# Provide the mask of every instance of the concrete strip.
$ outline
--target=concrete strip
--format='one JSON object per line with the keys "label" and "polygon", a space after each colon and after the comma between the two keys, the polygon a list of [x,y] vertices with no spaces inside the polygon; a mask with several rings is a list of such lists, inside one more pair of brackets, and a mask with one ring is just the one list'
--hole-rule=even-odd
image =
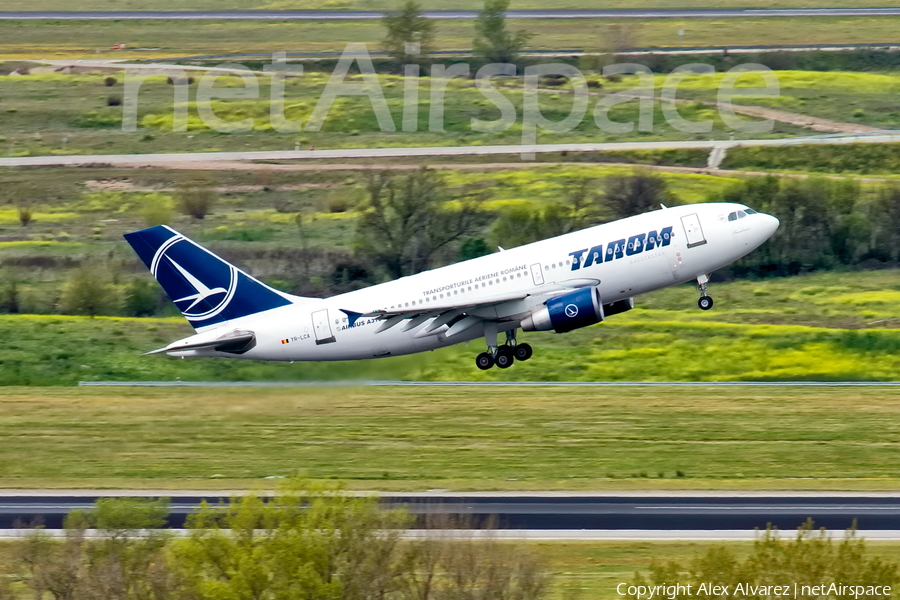
{"label": "concrete strip", "polygon": [[442,156],[531,155],[540,153],[628,151],[678,149],[712,149],[718,146],[735,147],[812,145],[834,145],[860,143],[885,143],[900,142],[900,131],[890,130],[881,132],[853,134],[841,134],[805,137],[746,140],[723,142],[719,140],[695,140],[651,142],[582,143],[562,144],[458,146],[375,148],[316,150],[174,153],[169,154],[71,155],[0,158],[0,167],[109,165],[114,166],[158,166],[175,162],[184,163],[193,162],[301,160],[323,159],[379,158],[438,157]]}
{"label": "concrete strip", "polygon": [[[561,542],[580,541],[687,541],[712,542],[753,541],[761,534],[755,530],[676,530],[664,531],[642,530],[467,530],[409,530],[404,537],[408,539],[419,539],[426,537],[469,539],[492,539],[508,541],[557,541]],[[900,531],[871,530],[857,532],[857,537],[870,541],[891,542],[900,541]],[[31,532],[24,530],[0,530],[0,541],[12,541],[25,539]],[[63,539],[66,531],[58,529],[44,529],[45,533],[56,539]],[[169,529],[168,532],[177,537],[187,536],[189,530],[181,529]],[[86,537],[94,539],[102,539],[101,535],[95,530],[88,530]],[[793,537],[793,532],[782,532],[782,537],[786,539]],[[836,538],[841,539],[842,535],[837,533]]]}

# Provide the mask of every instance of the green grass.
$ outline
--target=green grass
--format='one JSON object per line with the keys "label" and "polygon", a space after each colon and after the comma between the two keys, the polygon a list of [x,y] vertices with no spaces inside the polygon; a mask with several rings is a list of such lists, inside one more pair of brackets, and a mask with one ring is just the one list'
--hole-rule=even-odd
{"label": "green grass", "polygon": [[615,388],[502,388],[498,389],[313,387],[251,389],[21,388],[0,388],[0,486],[8,488],[39,487],[232,489],[272,484],[269,479],[300,471],[315,479],[339,479],[354,489],[415,490],[446,488],[455,490],[770,489],[896,489],[900,481],[900,403],[893,389],[712,388],[704,389]]}
{"label": "green grass", "polygon": [[[88,0],[65,8],[72,11],[107,10],[226,10],[233,9],[256,10],[344,10],[394,10],[400,5],[396,0],[327,0],[323,2],[307,0],[154,0],[150,2],[133,0]],[[857,7],[894,6],[889,0],[723,0],[716,5],[722,8],[833,7]],[[707,4],[697,0],[684,0],[674,3],[670,0],[641,0],[634,2],[623,0],[612,0],[604,3],[604,8],[707,8]],[[560,8],[591,9],[597,6],[583,0],[554,0],[539,2],[535,0],[518,0],[512,4],[511,9],[556,9]],[[46,10],[52,11],[59,10],[59,5],[50,0],[39,0],[32,2],[21,0],[7,0],[3,10],[15,11]],[[453,7],[458,10],[480,10],[483,6],[482,0],[459,0]],[[423,0],[420,4],[425,9],[435,10],[446,9],[447,5],[436,0]]]}
{"label": "green grass", "polygon": [[[502,89],[517,109],[519,121],[504,132],[480,133],[472,130],[470,119],[497,120],[500,111],[466,80],[454,80],[446,87],[443,132],[429,131],[429,103],[423,99],[430,93],[430,78],[421,78],[418,132],[382,132],[368,97],[341,97],[335,102],[320,132],[278,133],[270,129],[269,80],[260,79],[260,99],[215,102],[216,115],[229,122],[254,117],[254,131],[227,134],[212,131],[197,118],[195,105],[190,105],[189,132],[172,133],[174,89],[161,77],[151,78],[142,85],[138,102],[140,129],[132,134],[121,130],[122,107],[107,107],[107,96],[123,94],[121,81],[113,89],[103,85],[103,74],[0,76],[0,105],[6,126],[0,142],[0,155],[24,156],[62,153],[64,143],[66,153],[156,153],[218,150],[293,150],[297,143],[323,148],[365,148],[391,146],[517,144],[522,142],[522,92],[520,79]],[[609,134],[600,131],[590,116],[598,96],[592,95],[586,117],[569,133],[538,132],[539,143],[683,139],[696,139],[694,135],[678,131],[667,124],[657,102],[653,131]],[[287,116],[306,123],[328,80],[324,74],[314,72],[287,82]],[[402,119],[404,78],[384,74],[379,78],[395,124],[399,128]],[[690,104],[679,108],[685,120],[714,120],[713,131],[699,138],[724,139],[729,131],[714,110],[702,105]],[[540,94],[541,111],[547,119],[561,120],[569,114],[572,106],[571,94]],[[638,106],[633,101],[611,109],[609,118],[621,122],[636,121]],[[801,127],[778,125],[769,137],[804,133]],[[231,88],[237,85],[235,78],[224,79]],[[191,86],[192,99],[196,97],[197,85]]]}
{"label": "green grass", "polygon": [[[246,53],[341,51],[348,41],[368,43],[370,51],[376,51],[385,33],[379,21],[290,22],[65,21],[61,22],[0,22],[0,57],[20,60],[27,58],[124,58],[139,60],[147,58]],[[633,26],[632,45],[636,47],[752,46],[769,45],[885,43],[892,42],[900,19],[895,17],[794,17],[790,18],[688,19],[643,19]],[[511,29],[525,29],[535,34],[528,44],[527,50],[597,50],[607,46],[609,20],[547,20],[509,21]],[[474,34],[474,21],[440,21],[436,23],[435,50],[471,50]],[[110,52],[112,45],[126,41],[129,49]],[[679,29],[686,31],[683,37],[676,35]],[[543,3],[537,8],[552,8]]]}
{"label": "green grass", "polygon": [[817,145],[809,145],[798,147],[749,147],[730,149],[721,168],[779,172],[789,171],[813,173],[831,173],[865,175],[873,174],[881,177],[892,178],[900,171],[900,155],[897,144],[857,144],[833,146]]}
{"label": "green grass", "polygon": [[696,309],[696,293],[691,286],[679,286],[637,298],[636,310],[610,318],[607,322],[563,335],[548,333],[522,334],[521,338],[535,346],[535,359],[508,370],[477,371],[472,363],[480,342],[419,355],[351,363],[266,363],[220,359],[179,360],[161,356],[144,357],[140,354],[191,334],[183,319],[134,319],[12,315],[0,315],[0,336],[7,341],[0,350],[0,385],[71,385],[81,380],[326,380],[371,379],[594,381],[839,380],[900,380],[900,292],[897,270],[865,273],[809,275],[775,280],[738,282],[713,286],[716,308],[708,313]]}
{"label": "green grass", "polygon": [[[850,123],[856,123],[890,129],[900,127],[900,111],[890,98],[895,97],[900,89],[900,73],[866,73],[835,71],[829,72],[800,71],[776,71],[781,95],[775,98],[759,98],[736,96],[734,100],[735,104],[757,105]],[[688,77],[679,86],[679,97],[714,101],[722,78],[721,73],[713,77]],[[738,79],[736,88],[763,86],[760,76],[747,74]],[[666,77],[657,76],[657,87],[661,86]]]}

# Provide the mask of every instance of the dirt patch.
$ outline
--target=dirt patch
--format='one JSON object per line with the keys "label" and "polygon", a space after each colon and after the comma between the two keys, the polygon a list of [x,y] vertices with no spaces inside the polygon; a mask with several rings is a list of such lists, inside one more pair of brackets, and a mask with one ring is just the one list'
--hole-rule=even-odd
{"label": "dirt patch", "polygon": [[835,121],[787,111],[756,106],[732,105],[734,112],[741,114],[766,119],[772,119],[779,122],[806,128],[821,132],[846,133],[861,133],[878,131],[879,128],[858,124]]}

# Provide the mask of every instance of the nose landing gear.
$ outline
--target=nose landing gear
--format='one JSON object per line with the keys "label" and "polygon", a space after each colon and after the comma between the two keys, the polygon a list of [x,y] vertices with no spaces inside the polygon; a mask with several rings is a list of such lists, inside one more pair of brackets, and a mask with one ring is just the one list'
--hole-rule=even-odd
{"label": "nose landing gear", "polygon": [[488,343],[488,347],[487,351],[479,354],[476,358],[476,366],[482,370],[487,370],[496,365],[498,368],[505,369],[511,367],[516,360],[523,361],[530,359],[533,354],[533,348],[527,343],[518,344],[516,340],[516,330],[506,332],[506,343],[496,347],[496,332],[492,337],[489,331],[485,338]]}
{"label": "nose landing gear", "polygon": [[712,297],[709,296],[707,292],[708,289],[709,275],[702,275],[697,278],[698,284],[698,290],[700,294],[700,297],[698,301],[698,305],[701,310],[708,310],[712,308],[714,303]]}

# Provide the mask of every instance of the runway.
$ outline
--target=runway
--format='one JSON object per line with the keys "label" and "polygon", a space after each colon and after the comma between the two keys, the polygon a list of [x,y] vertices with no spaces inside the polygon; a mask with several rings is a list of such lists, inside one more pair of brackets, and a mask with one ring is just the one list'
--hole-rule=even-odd
{"label": "runway", "polygon": [[534,155],[539,153],[637,151],[643,150],[728,148],[766,146],[789,146],[801,144],[824,145],[863,143],[883,143],[900,142],[900,131],[886,130],[877,132],[848,134],[832,134],[817,136],[729,141],[713,140],[695,140],[648,142],[575,143],[520,145],[448,146],[336,149],[268,151],[208,152],[159,154],[79,155],[56,155],[0,158],[0,167],[53,166],[153,166],[162,167],[169,164],[251,161],[388,158],[507,155]]}
{"label": "runway", "polygon": [[[344,21],[380,20],[384,13],[377,11],[341,11],[327,10],[283,11],[273,10],[253,11],[227,10],[222,11],[0,11],[0,20],[13,21],[86,21],[109,20],[168,20],[213,21]],[[733,18],[835,17],[887,17],[900,16],[900,8],[833,8],[737,9],[664,9],[578,10],[511,10],[506,13],[507,19],[518,20],[555,19],[708,19]],[[424,16],[437,20],[473,20],[477,17],[478,11],[454,10],[423,11]]]}
{"label": "runway", "polygon": [[[855,520],[859,529],[886,532],[882,537],[900,538],[900,494],[726,494],[652,493],[630,494],[532,493],[457,493],[433,492],[420,494],[382,494],[381,499],[387,506],[407,506],[412,513],[422,518],[426,515],[452,516],[462,528],[479,527],[494,521],[499,530],[544,532],[605,532],[606,539],[651,538],[671,538],[673,532],[706,532],[706,536],[730,538],[738,532],[748,533],[769,524],[790,532],[811,517],[817,526],[839,531],[851,527]],[[38,520],[51,530],[61,526],[64,516],[74,509],[89,509],[101,493],[95,492],[63,495],[6,491],[0,497],[0,530]],[[182,528],[186,516],[204,500],[217,505],[226,493],[207,492],[172,493],[169,527]],[[117,492],[140,497],[146,494],[138,492]]]}

